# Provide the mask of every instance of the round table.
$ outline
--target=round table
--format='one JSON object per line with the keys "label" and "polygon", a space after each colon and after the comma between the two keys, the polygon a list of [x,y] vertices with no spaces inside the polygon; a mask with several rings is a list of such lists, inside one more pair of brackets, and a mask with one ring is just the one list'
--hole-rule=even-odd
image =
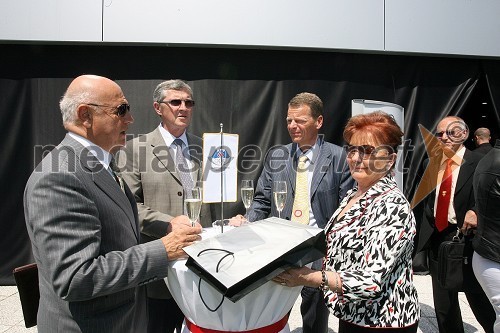
{"label": "round table", "polygon": [[[186,260],[178,260],[170,263],[168,272],[168,276],[165,280],[174,298],[188,321],[202,328],[222,331],[243,332],[271,325],[283,319],[290,311],[299,296],[302,287],[286,287],[272,281],[266,283],[248,294],[236,302],[224,298],[222,305],[213,312],[207,308],[214,310],[218,306],[223,296],[209,284],[202,280],[185,265]],[[212,237],[217,234],[219,228],[205,228],[202,234],[202,238]],[[284,328],[276,333],[290,333],[287,323]],[[187,333],[191,332],[184,321],[182,333]]]}

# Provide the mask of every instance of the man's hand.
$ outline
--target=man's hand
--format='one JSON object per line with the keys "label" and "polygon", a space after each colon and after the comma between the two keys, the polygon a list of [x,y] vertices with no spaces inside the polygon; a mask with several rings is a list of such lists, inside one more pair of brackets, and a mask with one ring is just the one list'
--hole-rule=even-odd
{"label": "man's hand", "polygon": [[476,213],[472,210],[468,210],[470,211],[467,211],[465,216],[463,225],[461,229],[461,232],[465,235],[467,235],[473,231],[477,226],[477,217]]}
{"label": "man's hand", "polygon": [[[191,226],[191,223],[188,217],[184,215],[180,215],[172,219],[169,223],[169,225],[167,229],[167,234],[177,229],[183,228],[186,226]],[[200,223],[196,223],[197,225],[201,227]]]}
{"label": "man's hand", "polygon": [[243,225],[243,224],[248,222],[248,221],[243,215],[239,214],[229,219],[229,225],[231,226],[235,226],[237,227]]}
{"label": "man's hand", "polygon": [[[171,224],[173,227],[172,231],[165,236],[161,238],[166,250],[169,260],[175,260],[188,257],[183,248],[192,244],[196,241],[201,240],[200,234],[202,230],[202,228],[198,223],[195,227],[191,227],[189,220],[186,216],[180,216],[173,219]],[[187,219],[187,224],[181,222]],[[172,223],[175,220],[177,221],[173,224]],[[175,219],[179,219],[178,221]]]}

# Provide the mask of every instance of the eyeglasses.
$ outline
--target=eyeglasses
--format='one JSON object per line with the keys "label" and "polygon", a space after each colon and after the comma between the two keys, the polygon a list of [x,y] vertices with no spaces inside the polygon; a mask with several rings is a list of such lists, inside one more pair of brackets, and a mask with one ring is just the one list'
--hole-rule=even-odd
{"label": "eyeglasses", "polygon": [[157,103],[164,104],[169,104],[172,106],[176,107],[180,106],[184,101],[184,105],[188,108],[192,108],[195,104],[195,102],[194,100],[186,99],[188,100],[174,99],[173,100],[165,101],[160,101]]}
{"label": "eyeglasses", "polygon": [[448,137],[458,137],[462,131],[463,130],[446,130],[448,131],[443,131],[435,133],[435,136],[439,138],[443,137],[444,133],[445,135],[445,132]]}
{"label": "eyeglasses", "polygon": [[376,152],[376,147],[369,145],[362,145],[358,146],[348,145],[344,147],[346,151],[347,155],[347,157],[352,158],[356,152],[357,153],[359,154],[360,158],[365,159],[371,158],[369,157]]}
{"label": "eyeglasses", "polygon": [[130,113],[130,105],[125,103],[119,105],[115,107],[107,105],[102,105],[90,103],[85,103],[83,104],[99,107],[112,108],[116,110],[112,113],[120,117],[124,117],[129,111]]}

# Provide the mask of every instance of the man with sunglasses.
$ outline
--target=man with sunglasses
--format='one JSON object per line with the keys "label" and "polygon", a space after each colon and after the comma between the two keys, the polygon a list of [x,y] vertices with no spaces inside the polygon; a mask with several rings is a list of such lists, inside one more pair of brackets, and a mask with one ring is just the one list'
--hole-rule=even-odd
{"label": "man with sunglasses", "polygon": [[[248,221],[257,221],[272,216],[279,216],[272,198],[273,181],[285,181],[288,189],[286,199],[281,217],[320,228],[324,228],[329,219],[333,214],[341,200],[354,184],[346,162],[346,151],[338,146],[324,141],[319,132],[323,124],[323,104],[320,98],[314,94],[305,92],[296,95],[289,101],[286,121],[288,130],[292,143],[285,146],[275,147],[267,153],[264,167],[258,181],[254,199],[248,211]],[[328,319],[329,313],[323,298],[323,292],[317,288],[303,287],[301,294],[302,300],[301,309],[304,333],[326,333],[328,329]],[[304,172],[305,188],[298,190],[297,175]],[[313,263],[313,269],[321,270],[322,260]],[[303,171],[298,171],[299,163],[304,163]],[[301,200],[295,200],[300,197],[305,198],[305,202]],[[235,220],[244,218],[238,215]]]}
{"label": "man with sunglasses", "polygon": [[[189,195],[189,190],[201,177],[202,142],[201,138],[188,133],[187,129],[191,121],[195,103],[191,87],[182,80],[175,79],[159,83],[153,93],[153,108],[161,120],[160,125],[152,132],[129,141],[125,149],[118,155],[119,166],[123,169],[121,174],[130,187],[136,199],[139,213],[142,240],[146,242],[159,238],[170,230],[174,216],[184,215],[184,201]],[[163,281],[156,281],[147,286],[149,320],[148,333],[172,333],[176,327],[179,333],[184,316]],[[211,207],[205,203],[201,208],[200,223],[206,227],[213,223]]]}
{"label": "man with sunglasses", "polygon": [[[434,306],[438,324],[439,332],[457,333],[464,332],[458,296],[458,290],[448,290],[443,288],[438,281],[438,253],[439,247],[442,242],[451,240],[456,234],[458,229],[465,235],[467,247],[472,258],[472,246],[470,246],[477,224],[473,186],[473,175],[477,165],[482,156],[466,149],[464,143],[467,139],[469,134],[467,126],[461,118],[454,116],[449,116],[444,118],[438,123],[435,135],[438,143],[428,150],[430,158],[423,161],[426,171],[416,192],[425,191],[429,192],[423,203],[423,216],[417,233],[418,242],[415,248],[417,253],[424,249],[429,247],[429,266],[432,279]],[[476,318],[486,332],[493,332],[493,324],[496,317],[492,307],[474,275],[470,265],[465,265],[463,277],[463,291]]]}
{"label": "man with sunglasses", "polygon": [[114,172],[113,153],[125,145],[126,131],[133,120],[128,103],[120,87],[110,79],[93,75],[82,75],[73,80],[61,100],[60,105],[64,126],[68,133],[61,143],[48,154],[36,168],[27,182],[24,197],[24,209],[27,228],[32,245],[33,254],[38,267],[40,296],[37,320],[37,328],[39,333],[70,332],[102,332],[129,333],[146,332],[146,302],[145,289],[138,286],[166,277],[169,262],[186,256],[181,249],[199,239],[200,226],[191,227],[186,216],[177,218],[180,227],[158,240],[147,244],[139,244],[140,235],[136,203],[127,185],[120,181]]}

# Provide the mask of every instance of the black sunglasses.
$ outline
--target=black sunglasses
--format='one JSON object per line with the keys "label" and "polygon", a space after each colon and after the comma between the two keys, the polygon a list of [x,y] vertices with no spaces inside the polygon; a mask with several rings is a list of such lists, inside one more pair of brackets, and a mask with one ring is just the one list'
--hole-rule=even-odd
{"label": "black sunglasses", "polygon": [[460,130],[446,130],[448,131],[443,131],[435,133],[435,136],[439,138],[443,137],[444,133],[445,135],[445,132],[448,137],[455,137],[459,136],[462,131]]}
{"label": "black sunglasses", "polygon": [[120,117],[124,117],[129,111],[130,113],[130,105],[125,103],[119,105],[115,107],[110,106],[106,105],[102,105],[90,103],[85,103],[85,104],[98,107],[113,108],[116,110],[112,113]]}
{"label": "black sunglasses", "polygon": [[172,100],[164,101],[160,101],[157,103],[164,104],[169,104],[175,107],[176,107],[180,106],[184,101],[185,106],[188,108],[190,108],[194,106],[195,105],[195,101],[194,100],[186,99],[188,100],[174,99]]}
{"label": "black sunglasses", "polygon": [[348,145],[344,147],[346,151],[349,158],[353,157],[355,153],[359,154],[361,158],[366,159],[370,157],[370,155],[374,153],[376,149],[376,147],[369,145],[364,145],[356,146],[352,145]]}

